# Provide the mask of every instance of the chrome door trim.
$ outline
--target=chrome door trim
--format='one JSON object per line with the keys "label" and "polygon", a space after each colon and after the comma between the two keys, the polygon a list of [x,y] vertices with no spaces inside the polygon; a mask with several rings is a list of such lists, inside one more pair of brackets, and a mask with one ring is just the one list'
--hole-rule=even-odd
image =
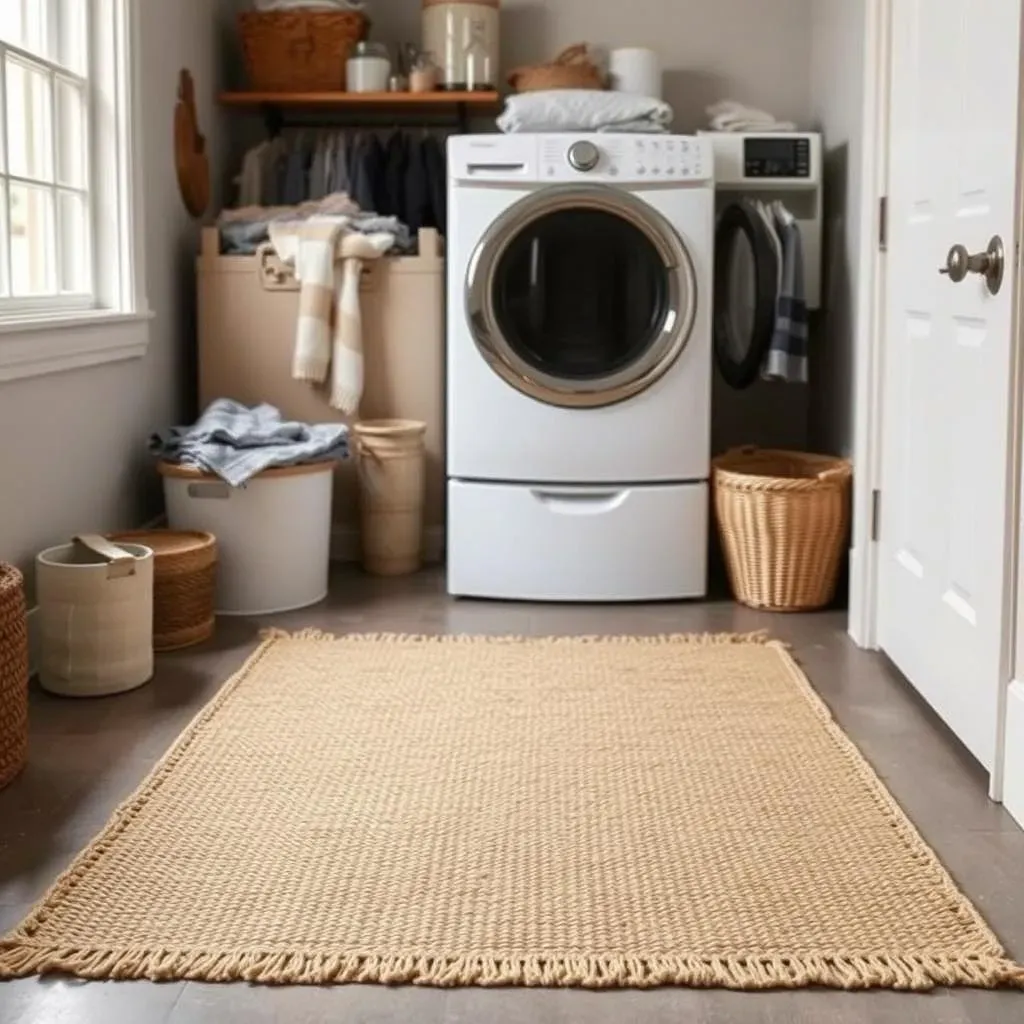
{"label": "chrome door trim", "polygon": [[[608,406],[630,398],[649,388],[671,368],[689,341],[697,311],[696,276],[693,263],[680,237],[659,212],[627,192],[606,186],[549,186],[515,203],[492,223],[484,233],[469,260],[465,287],[466,317],[476,345],[493,370],[515,389],[546,404],[579,408]],[[597,379],[573,382],[539,371],[520,357],[505,340],[495,318],[492,297],[496,266],[513,238],[532,222],[548,214],[569,209],[593,209],[621,217],[642,232],[657,251],[667,272],[668,297],[666,314],[659,333],[642,357],[612,374]]]}

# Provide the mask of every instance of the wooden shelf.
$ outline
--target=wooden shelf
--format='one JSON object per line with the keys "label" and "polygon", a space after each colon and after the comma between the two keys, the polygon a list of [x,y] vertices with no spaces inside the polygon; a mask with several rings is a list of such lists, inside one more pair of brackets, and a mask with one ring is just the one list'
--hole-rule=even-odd
{"label": "wooden shelf", "polygon": [[218,99],[222,105],[231,106],[315,107],[320,108],[414,108],[425,107],[446,108],[467,107],[475,109],[495,108],[499,102],[499,94],[495,92],[459,92],[439,91],[426,93],[396,92],[355,93],[342,91],[330,92],[279,93],[247,91],[221,92]]}

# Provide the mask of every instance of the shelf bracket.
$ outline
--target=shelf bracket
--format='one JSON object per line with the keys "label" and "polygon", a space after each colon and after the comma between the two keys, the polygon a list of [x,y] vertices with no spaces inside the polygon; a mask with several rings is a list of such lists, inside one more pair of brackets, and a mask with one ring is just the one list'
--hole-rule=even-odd
{"label": "shelf bracket", "polygon": [[281,132],[284,126],[284,117],[281,108],[273,104],[267,103],[260,104],[260,110],[263,120],[266,133],[269,138],[276,138]]}

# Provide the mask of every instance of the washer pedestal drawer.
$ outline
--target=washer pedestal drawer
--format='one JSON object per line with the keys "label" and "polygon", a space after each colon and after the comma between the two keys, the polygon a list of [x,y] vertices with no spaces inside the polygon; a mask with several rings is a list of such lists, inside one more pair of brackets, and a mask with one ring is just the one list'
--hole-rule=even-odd
{"label": "washer pedestal drawer", "polygon": [[704,597],[706,590],[708,538],[708,487],[706,483],[676,485],[570,486],[484,483],[449,480],[448,590],[451,595],[515,600],[601,602],[661,600]]}

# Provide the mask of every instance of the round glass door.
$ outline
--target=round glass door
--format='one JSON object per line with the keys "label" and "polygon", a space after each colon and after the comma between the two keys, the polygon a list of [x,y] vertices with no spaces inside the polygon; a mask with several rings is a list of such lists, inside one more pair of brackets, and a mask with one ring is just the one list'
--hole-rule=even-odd
{"label": "round glass door", "polygon": [[653,209],[626,193],[608,188],[549,188],[511,207],[486,234],[472,259],[467,284],[468,313],[477,344],[494,369],[513,386],[539,400],[563,406],[599,406],[621,401],[647,388],[672,366],[688,340],[696,311],[695,281],[692,263],[676,232]]}

